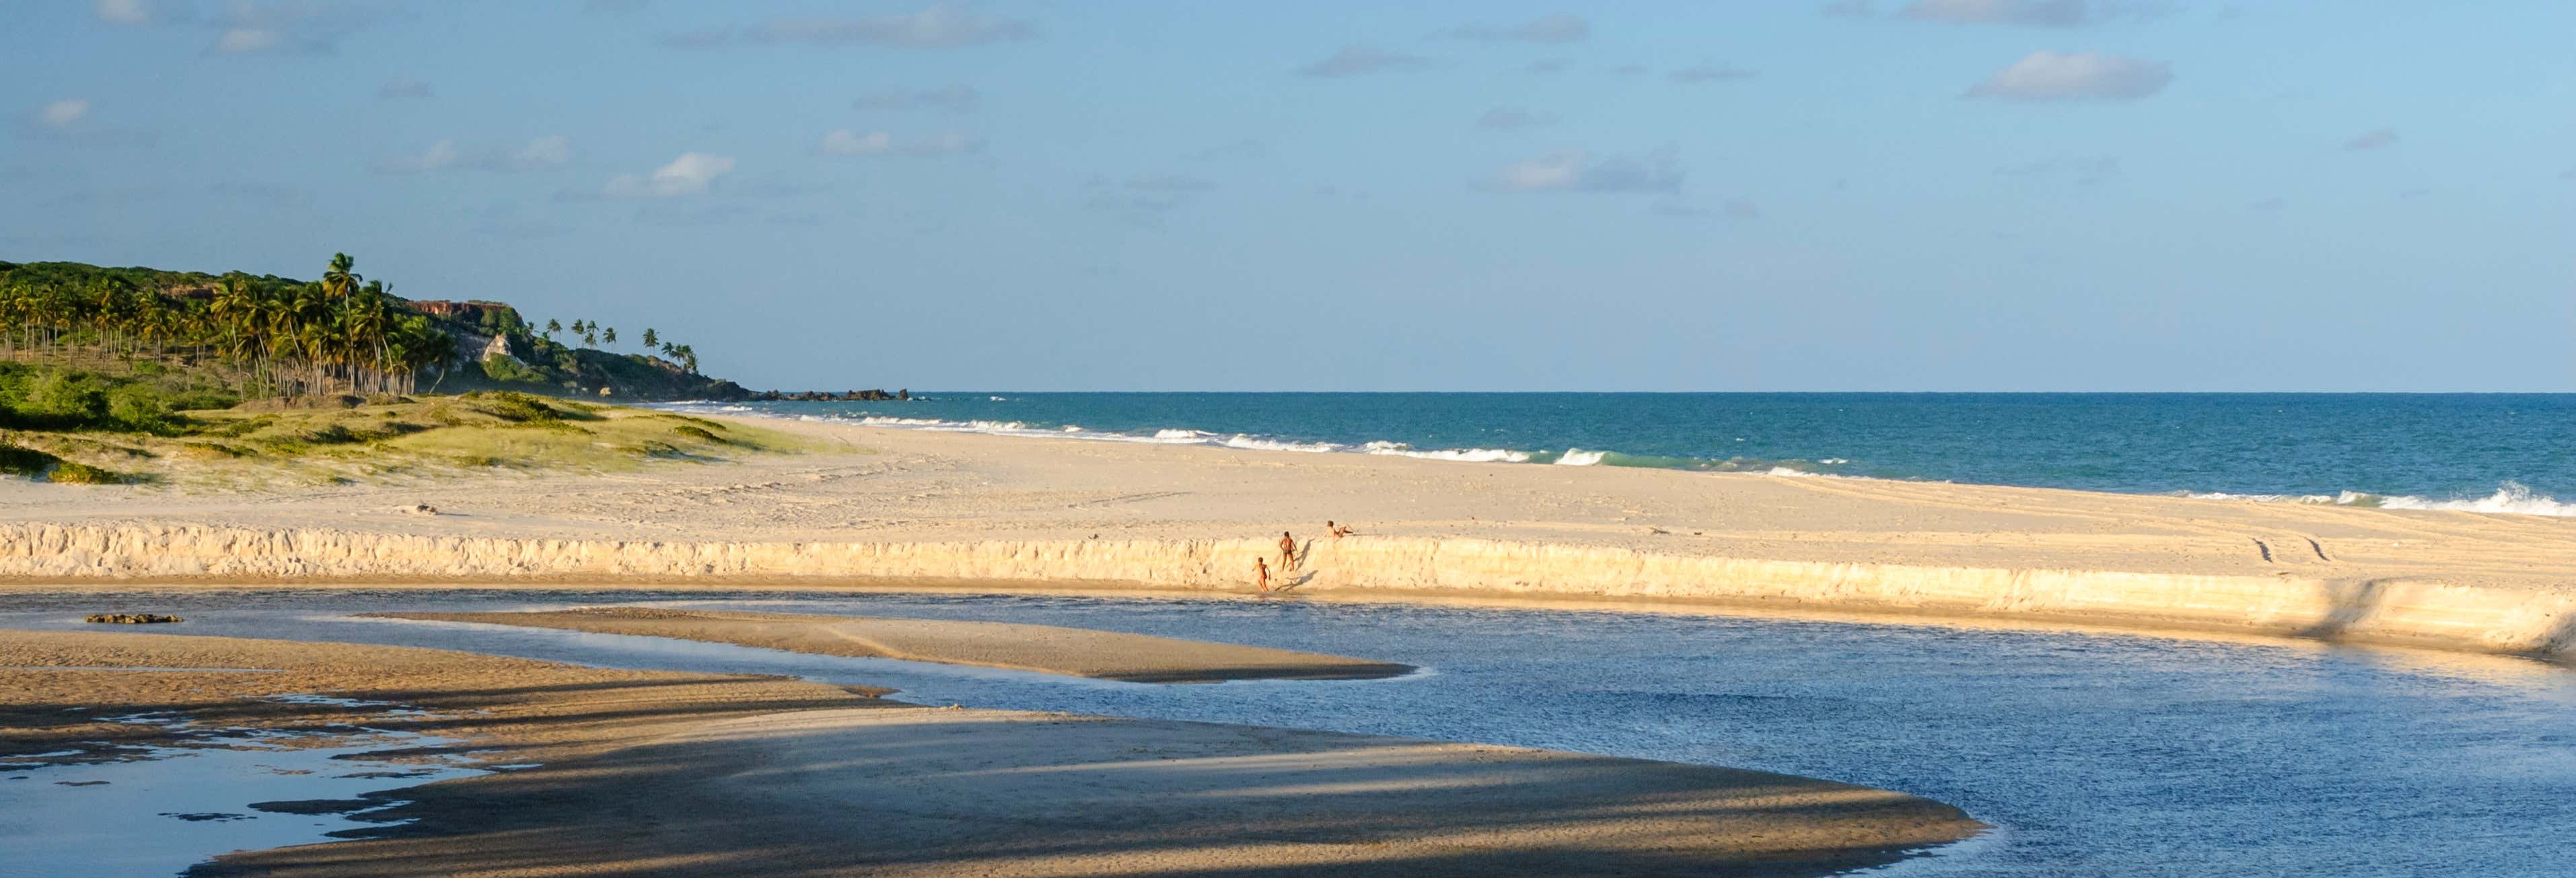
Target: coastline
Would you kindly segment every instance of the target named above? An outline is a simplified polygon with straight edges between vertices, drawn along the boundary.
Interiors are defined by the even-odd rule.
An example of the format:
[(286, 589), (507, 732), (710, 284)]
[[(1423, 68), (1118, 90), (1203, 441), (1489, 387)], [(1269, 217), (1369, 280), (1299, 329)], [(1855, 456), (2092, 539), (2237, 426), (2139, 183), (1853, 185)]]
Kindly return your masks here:
[[(1254, 559), (1274, 558), (1280, 529), (1314, 534), (1326, 517), (1360, 524), (1360, 537), (1306, 540), (1288, 594), (1379, 600), (1481, 598), (1718, 606), (2240, 633), (2536, 656), (2563, 662), (2576, 656), (2576, 519), (2312, 506), (1999, 487), (1588, 467), (1546, 467), (1148, 444), (1068, 442), (746, 418), (809, 439), (817, 450), (716, 464), (669, 464), (611, 477), (512, 472), (408, 483), (202, 494), (117, 487), (47, 492), (48, 485), (0, 484), (0, 544), (0, 583), (692, 587), (919, 587), (1142, 589), (1248, 594)], [(444, 514), (405, 514), (421, 502)]]

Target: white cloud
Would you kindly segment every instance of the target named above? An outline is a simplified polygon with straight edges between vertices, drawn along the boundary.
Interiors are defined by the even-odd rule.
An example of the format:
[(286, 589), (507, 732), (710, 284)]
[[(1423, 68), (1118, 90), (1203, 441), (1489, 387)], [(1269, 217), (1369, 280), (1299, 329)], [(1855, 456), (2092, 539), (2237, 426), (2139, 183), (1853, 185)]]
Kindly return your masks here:
[(97, 0), (95, 7), (96, 14), (101, 20), (121, 25), (145, 25), (153, 23), (155, 17), (153, 6), (143, 0)]
[(695, 152), (685, 153), (646, 176), (620, 175), (611, 179), (604, 188), (604, 193), (613, 197), (671, 197), (706, 193), (715, 179), (732, 171), (736, 164), (733, 158)]
[(1124, 186), (1132, 191), (1172, 193), (1205, 191), (1215, 188), (1216, 184), (1203, 178), (1182, 175), (1160, 174), (1144, 174), (1128, 177)]
[(1749, 79), (1757, 76), (1756, 72), (1721, 64), (1700, 64), (1675, 70), (1666, 75), (1673, 83), (1696, 84), (1705, 82)]
[(716, 28), (665, 35), (661, 40), (662, 44), (670, 48), (691, 49), (712, 48), (722, 46), (730, 42), (732, 34), (729, 28)]
[(1417, 69), (1428, 65), (1429, 59), (1416, 56), (1383, 51), (1360, 45), (1344, 46), (1329, 58), (1299, 68), (1297, 72), (1308, 76), (1339, 77), (1386, 71)]
[(1516, 25), (1505, 26), (1467, 25), (1442, 32), (1439, 36), (1457, 39), (1530, 42), (1560, 44), (1582, 41), (1589, 36), (1589, 25), (1583, 18), (1568, 14), (1554, 14)]
[(531, 168), (568, 164), (572, 158), (572, 147), (569, 138), (563, 135), (550, 135), (535, 139), (508, 157), (510, 164), (520, 168)]
[(275, 50), (285, 45), (284, 37), (278, 30), (264, 28), (237, 28), (224, 29), (212, 48), (219, 53), (249, 53)]
[(2348, 140), (2344, 145), (2344, 149), (2352, 151), (2370, 150), (2384, 148), (2396, 144), (2400, 139), (2398, 133), (2392, 128), (2383, 127), (2359, 134)]
[(2041, 50), (1998, 72), (1968, 91), (1967, 96), (2022, 100), (2135, 100), (2157, 93), (2171, 81), (2170, 64), (2095, 53), (2063, 53)]
[(1609, 155), (1596, 159), (1586, 151), (1562, 151), (1501, 168), (1489, 180), (1490, 187), (1508, 191), (1665, 192), (1678, 192), (1686, 176), (1669, 150), (1659, 150), (1640, 157)]
[(1542, 112), (1533, 112), (1520, 107), (1507, 106), (1490, 109), (1481, 115), (1476, 122), (1478, 128), (1497, 131), (1510, 131), (1552, 125), (1557, 121), (1553, 114)]
[(846, 19), (786, 19), (770, 21), (748, 31), (750, 38), (765, 42), (803, 42), (815, 44), (867, 44), (932, 48), (957, 47), (1033, 37), (1035, 28), (1023, 21), (986, 16), (945, 4), (937, 4), (916, 13)]
[(65, 99), (50, 103), (39, 111), (38, 118), (43, 124), (56, 128), (65, 128), (82, 119), (88, 112), (91, 103), (85, 99)]
[(853, 106), (862, 110), (889, 110), (939, 109), (954, 112), (965, 112), (973, 110), (981, 100), (981, 92), (969, 86), (952, 84), (932, 88), (920, 89), (889, 89), (868, 93), (855, 100)]
[(814, 151), (818, 154), (832, 156), (857, 156), (893, 153), (925, 157), (956, 155), (977, 152), (984, 147), (980, 140), (964, 132), (944, 132), (905, 140), (883, 131), (861, 132), (843, 129), (827, 133)]
[(380, 159), (371, 166), (375, 172), (385, 174), (407, 174), (437, 171), (475, 170), (504, 173), (540, 170), (570, 163), (573, 150), (569, 138), (561, 134), (537, 138), (518, 148), (463, 148), (451, 139), (440, 140), (418, 155), (407, 155)]
[(428, 83), (405, 76), (397, 76), (380, 87), (377, 94), (380, 100), (411, 99), (426, 99), (434, 96), (434, 92)]
[(2091, 17), (2085, 0), (1916, 0), (1899, 11), (1898, 15), (1905, 18), (1963, 24), (2000, 24), (2051, 27), (2071, 27), (2086, 23)]
[(836, 130), (826, 134), (816, 151), (826, 155), (865, 155), (882, 153), (892, 150), (892, 135), (881, 131), (862, 134), (846, 130)]

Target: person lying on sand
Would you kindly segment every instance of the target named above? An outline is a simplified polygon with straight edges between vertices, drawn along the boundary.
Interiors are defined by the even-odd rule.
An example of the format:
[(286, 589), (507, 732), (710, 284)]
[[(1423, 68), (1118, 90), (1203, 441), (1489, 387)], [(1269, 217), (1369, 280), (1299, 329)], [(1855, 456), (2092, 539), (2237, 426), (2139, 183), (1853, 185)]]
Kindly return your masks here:
[(1266, 594), (1270, 592), (1270, 570), (1266, 559), (1256, 558), (1257, 579), (1256, 583), (1259, 593)]
[(1293, 571), (1296, 566), (1296, 544), (1290, 532), (1284, 531), (1279, 544), (1280, 545), (1282, 561), (1281, 568), (1283, 572)]
[(1338, 539), (1352, 535), (1356, 532), (1350, 527), (1336, 524), (1334, 521), (1328, 520), (1327, 525), (1328, 532), (1331, 537)]

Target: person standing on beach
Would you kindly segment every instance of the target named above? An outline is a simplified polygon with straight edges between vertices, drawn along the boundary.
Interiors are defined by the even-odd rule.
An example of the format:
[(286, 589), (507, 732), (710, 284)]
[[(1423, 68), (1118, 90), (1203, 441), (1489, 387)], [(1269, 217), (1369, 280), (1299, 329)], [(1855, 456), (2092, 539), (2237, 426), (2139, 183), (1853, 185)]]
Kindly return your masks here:
[(1265, 558), (1256, 558), (1257, 588), (1259, 593), (1266, 594), (1270, 592), (1270, 570)]
[(1296, 567), (1296, 543), (1289, 531), (1283, 531), (1280, 546), (1282, 557), (1281, 569), (1283, 573), (1293, 571)]

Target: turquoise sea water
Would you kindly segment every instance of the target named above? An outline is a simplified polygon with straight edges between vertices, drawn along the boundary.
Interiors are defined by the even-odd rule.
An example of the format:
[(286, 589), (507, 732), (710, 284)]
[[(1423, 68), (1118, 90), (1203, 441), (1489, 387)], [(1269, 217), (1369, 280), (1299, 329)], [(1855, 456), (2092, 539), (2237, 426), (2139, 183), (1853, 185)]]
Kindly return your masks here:
[(2225, 495), (2302, 502), (2576, 515), (2576, 394), (2136, 394), (1036, 393), (929, 392), (910, 402), (770, 402), (735, 405), (679, 404), (682, 408), (1063, 439), (1221, 445), (1284, 451), (1400, 454), (1489, 463), (1628, 466), (1949, 481), (2141, 493)]

